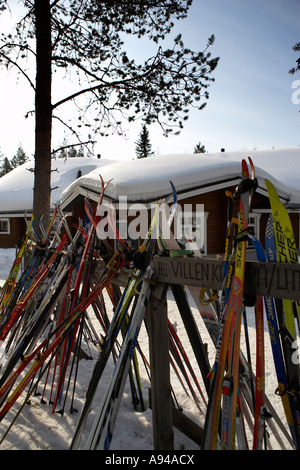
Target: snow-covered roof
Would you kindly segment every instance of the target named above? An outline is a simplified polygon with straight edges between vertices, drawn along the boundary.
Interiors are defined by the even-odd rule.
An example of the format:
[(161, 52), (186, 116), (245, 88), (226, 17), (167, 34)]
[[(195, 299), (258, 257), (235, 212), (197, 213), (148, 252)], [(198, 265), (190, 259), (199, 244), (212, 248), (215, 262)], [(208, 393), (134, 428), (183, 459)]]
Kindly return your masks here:
[[(34, 161), (30, 160), (16, 168), (7, 174), (0, 178), (0, 213), (2, 214), (31, 212), (33, 207), (34, 165)], [(92, 157), (77, 157), (66, 159), (53, 159), (51, 166), (52, 171), (51, 176), (51, 205), (58, 204), (61, 194), (78, 176), (79, 170), (83, 176), (95, 169), (102, 171), (103, 167), (114, 162), (111, 160), (100, 159)]]
[[(291, 206), (300, 204), (300, 193), (299, 189), (300, 173), (300, 148), (292, 148), (266, 151), (252, 151), (226, 152), (199, 154), (181, 154), (158, 156), (127, 161), (118, 161), (118, 154), (115, 161), (89, 157), (52, 160), (51, 193), (51, 201), (52, 205), (60, 202), (63, 208), (73, 202), (77, 196), (89, 194), (90, 198), (98, 199), (100, 188), (99, 173), (106, 182), (110, 181), (105, 194), (107, 200), (118, 201), (120, 196), (127, 196), (129, 202), (153, 202), (163, 197), (167, 198), (172, 195), (170, 180), (175, 184), (179, 199), (198, 194), (234, 185), (239, 181), (241, 173), (241, 161), (250, 155), (255, 165), (259, 186), (258, 191), (266, 195), (265, 178), (270, 179), (277, 189), (279, 195), (286, 204)], [(29, 212), (32, 210), (34, 177), (33, 171), (34, 161), (29, 161), (15, 169), (0, 179), (0, 213), (4, 214)], [(78, 178), (79, 169), (82, 175)]]
[[(149, 203), (172, 195), (170, 180), (175, 184), (179, 199), (221, 188), (232, 186), (240, 180), (241, 174), (241, 160), (251, 156), (256, 169), (256, 175), (259, 183), (258, 192), (267, 195), (264, 179), (266, 178), (272, 181), (284, 202), (291, 204), (300, 204), (300, 192), (297, 188), (300, 175), (300, 148), (292, 149), (246, 152), (248, 151), (198, 154), (182, 154), (158, 156), (141, 159), (120, 162), (101, 168), (101, 175), (105, 182), (111, 181), (106, 189), (105, 194), (106, 199), (117, 202), (120, 196), (126, 196), (129, 202), (138, 202)], [(67, 207), (78, 196), (87, 194), (93, 199), (97, 200), (100, 189), (99, 168), (83, 176), (75, 181), (62, 193), (60, 202), (62, 207)]]

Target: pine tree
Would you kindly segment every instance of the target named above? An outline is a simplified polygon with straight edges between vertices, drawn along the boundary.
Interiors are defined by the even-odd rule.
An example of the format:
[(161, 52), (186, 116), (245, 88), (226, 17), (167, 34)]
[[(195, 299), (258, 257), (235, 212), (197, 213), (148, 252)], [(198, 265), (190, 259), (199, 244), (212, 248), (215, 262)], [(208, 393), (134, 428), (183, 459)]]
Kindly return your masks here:
[(12, 168), (16, 168), (17, 166), (21, 165), (27, 161), (29, 160), (21, 145), (22, 144), (20, 144), (15, 155), (14, 156), (11, 161), (11, 164)]
[(2, 165), (0, 168), (0, 177), (1, 177), (10, 172), (13, 168), (8, 158), (6, 157), (4, 157)]
[(205, 146), (200, 143), (202, 142), (199, 142), (194, 148), (194, 152), (192, 153), (197, 154), (202, 153), (206, 153), (206, 151)]
[(139, 135), (139, 138), (136, 143), (136, 154), (138, 159), (142, 158), (146, 158), (151, 156), (155, 153), (152, 151), (152, 147), (151, 145), (149, 136), (149, 132), (146, 126), (147, 125), (142, 125), (142, 130)]
[(77, 157), (84, 157), (85, 155), (84, 151), (84, 147), (81, 145), (79, 148), (78, 152), (77, 150)]

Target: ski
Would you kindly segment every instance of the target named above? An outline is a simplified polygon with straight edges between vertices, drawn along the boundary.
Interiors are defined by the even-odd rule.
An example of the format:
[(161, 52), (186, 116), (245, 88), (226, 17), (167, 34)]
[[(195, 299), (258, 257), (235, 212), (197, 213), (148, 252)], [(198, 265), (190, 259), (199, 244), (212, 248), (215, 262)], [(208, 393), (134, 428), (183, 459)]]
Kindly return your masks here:
[(221, 301), (221, 311), (223, 311), (224, 305), (227, 301), (231, 283), (231, 275), (233, 266), (233, 262), (230, 262), (229, 249), (230, 251), (230, 243), (232, 239), (233, 221), (233, 211), (234, 203), (233, 194), (228, 191), (225, 192), (227, 199), (227, 228), (225, 242), (224, 264), (223, 277), (223, 283)]
[(152, 268), (148, 266), (145, 275), (137, 303), (132, 316), (127, 334), (122, 346), (120, 354), (101, 404), (96, 415), (91, 431), (88, 437), (85, 449), (88, 450), (96, 449), (101, 438), (108, 416), (111, 416), (105, 438), (104, 449), (108, 450), (111, 442), (114, 428), (124, 389), (128, 374), (130, 363), (137, 340), (142, 321), (145, 313), (150, 296), (151, 290), (151, 285), (147, 281), (151, 279), (153, 273)]
[[(0, 411), (0, 422), (33, 379), (37, 373), (42, 367), (50, 355), (51, 356), (50, 361), (52, 360), (52, 355), (57, 353), (61, 345), (78, 319), (99, 294), (99, 293), (116, 274), (119, 265), (119, 261), (115, 259), (107, 268), (107, 271), (101, 280), (92, 292), (84, 299), (80, 302), (76, 308), (58, 327), (55, 333), (59, 330), (59, 334), (55, 334), (55, 337), (46, 349), (41, 352), (39, 345), (30, 356), (30, 360), (34, 357), (36, 358), (34, 362), (19, 384), (17, 385), (15, 389), (8, 397), (5, 404)], [(8, 377), (8, 382), (4, 383), (2, 386), (5, 391), (13, 385)], [(18, 371), (20, 372), (24, 369), (20, 363)], [(19, 374), (17, 371), (14, 375), (14, 382)], [(49, 364), (44, 369), (38, 380), (39, 380), (49, 365)], [(65, 276), (64, 283), (67, 278), (67, 276)], [(26, 366), (28, 362), (26, 360)]]
[[(288, 213), (286, 209), (279, 199), (277, 192), (275, 188), (270, 181), (266, 180), (265, 181), (269, 196), (276, 238), (277, 256), (279, 262), (286, 261), (290, 263), (299, 264), (297, 250), (292, 225)], [(286, 316), (287, 327), (295, 339), (299, 333), (300, 325), (299, 327), (300, 319), (300, 302), (290, 301), (289, 300), (287, 308), (289, 309), (289, 316)], [(282, 243), (285, 245), (285, 250), (283, 250)]]
[[(280, 346), (278, 332), (274, 332), (274, 312), (272, 306), (272, 298), (257, 296), (255, 306), (256, 332), (256, 369), (255, 392), (254, 407), (255, 405), (254, 417), (253, 450), (261, 450), (262, 446), (266, 420), (272, 416), (267, 412), (265, 400), (265, 380), (264, 327), (264, 316), (263, 303), (265, 303), (266, 312), (269, 323), (269, 330), (271, 342), (271, 346), (273, 347), (273, 355), (280, 354)], [(248, 233), (247, 235), (255, 249), (257, 260), (262, 262), (266, 262), (264, 251), (260, 243), (252, 234)]]
[[(130, 362), (129, 356), (126, 361), (126, 354), (125, 357), (125, 366), (121, 366), (122, 372), (121, 377), (116, 381), (114, 387), (112, 388), (110, 398), (108, 397), (108, 402), (104, 408), (100, 413), (100, 422), (96, 425), (97, 433), (91, 430), (92, 440), (89, 438), (86, 448), (90, 448), (91, 444), (95, 449), (101, 436), (101, 431), (106, 420), (106, 415), (110, 406), (112, 406), (112, 410), (110, 414), (110, 418), (108, 425), (104, 446), (105, 450), (109, 449), (113, 431), (124, 388)], [(143, 319), (147, 304), (150, 297), (151, 291), (150, 285), (147, 281), (146, 277), (151, 278), (153, 273), (152, 267), (148, 266), (146, 272), (143, 282), (142, 288), (138, 298), (137, 303), (134, 309), (132, 323), (136, 316), (139, 317), (135, 320), (138, 322), (137, 332), (139, 330), (141, 322)], [(175, 188), (172, 182), (170, 182), (173, 193), (173, 202), (167, 223), (169, 228), (170, 228), (175, 215), (177, 203), (177, 197)], [(160, 245), (161, 241), (161, 237), (158, 212), (158, 205), (157, 208), (157, 217), (154, 216), (154, 225), (156, 232), (158, 244)], [(151, 242), (150, 246), (154, 247), (156, 241), (155, 239)], [(181, 352), (185, 358), (187, 360), (187, 359), (181, 347)], [(169, 330), (170, 340), (172, 339), (171, 330)], [(109, 404), (112, 400), (112, 405)], [(153, 249), (152, 247), (150, 253), (151, 253)], [(116, 385), (118, 381), (120, 384)], [(188, 366), (189, 366), (189, 362), (187, 361)]]
[(0, 313), (0, 319), (2, 316), (2, 310), (6, 305), (14, 288), (19, 272), (23, 258), (31, 232), (31, 228), (33, 217), (32, 217), (31, 221), (21, 245), (18, 251), (14, 262), (9, 275), (3, 287), (1, 292)]
[[(210, 381), (208, 377), (210, 369), (210, 364), (207, 356), (207, 352), (204, 345), (194, 318), (184, 290), (183, 286), (175, 285), (170, 285), (171, 289), (181, 317), (183, 323), (186, 331), (193, 350), (195, 358), (199, 367), (207, 394), (208, 396), (210, 389)], [(203, 401), (206, 403), (206, 400), (202, 394)]]
[(111, 352), (116, 338), (127, 315), (128, 309), (136, 290), (137, 285), (144, 273), (149, 263), (152, 253), (155, 242), (156, 244), (155, 233), (156, 222), (159, 206), (157, 202), (155, 212), (152, 219), (147, 235), (143, 243), (138, 250), (138, 266), (133, 266), (129, 274), (126, 286), (110, 324), (90, 381), (86, 394), (85, 401), (71, 442), (70, 449), (74, 450), (78, 448), (81, 436), (84, 429), (85, 423), (97, 389), (99, 381)]
[[(250, 193), (253, 189), (254, 181), (248, 177), (243, 179), (235, 193), (240, 196), (240, 202), (236, 248), (235, 267), (228, 302), (224, 305), (223, 320), (221, 326), (219, 341), (217, 347), (207, 413), (205, 423), (203, 443), (202, 449), (216, 449), (218, 442), (219, 421), (221, 413), (221, 405), (222, 393), (225, 403), (225, 412), (222, 419), (222, 430), (221, 434), (222, 444), (222, 448), (231, 449), (235, 448), (235, 428), (237, 401), (238, 385), (239, 349), (241, 318), (245, 264), (246, 240), (240, 237), (245, 233), (247, 228), (248, 208)], [(246, 161), (242, 161), (242, 172), (247, 174), (248, 170)], [(228, 370), (225, 378), (224, 375), (227, 359), (228, 361)], [(228, 356), (228, 349), (230, 353)]]
[[(90, 278), (91, 266), (91, 260), (88, 264), (87, 262), (89, 254), (93, 259), (93, 253), (90, 255), (90, 250), (94, 251), (94, 243), (97, 226), (96, 213), (103, 200), (106, 186), (103, 179), (100, 174), (101, 184), (101, 188), (97, 206), (94, 214), (92, 214), (92, 210), (90, 207), (88, 196), (85, 196), (84, 205), (86, 216), (86, 230), (88, 230), (87, 237), (85, 238), (83, 250), (77, 266), (72, 293), (72, 298), (70, 308), (70, 313), (72, 314), (80, 300), (80, 296), (82, 299), (86, 295), (89, 288), (88, 283)], [(57, 387), (55, 396), (53, 402), (52, 410), (54, 411), (61, 396), (62, 392), (67, 368), (73, 348), (81, 319), (79, 318), (62, 347), (59, 376), (57, 382)], [(59, 411), (62, 415), (63, 409)], [(83, 284), (83, 279), (85, 276), (85, 281)]]
[(43, 216), (41, 217), (39, 225), (40, 226), (40, 230), (43, 236), (42, 243), (42, 245), (49, 244), (50, 244), (50, 238), (51, 231), (53, 227), (58, 213), (58, 209), (57, 205), (55, 205), (53, 214), (48, 227), (46, 229), (43, 223)]
[[(0, 403), (4, 394), (13, 386), (17, 379), (25, 368), (32, 360), (36, 356), (40, 354), (40, 350), (44, 348), (49, 340), (49, 338), (43, 341), (34, 349), (32, 344), (32, 351), (25, 352), (33, 333), (35, 332), (35, 329), (39, 327), (38, 323), (35, 323), (32, 329), (20, 339), (19, 343), (6, 367), (5, 372), (1, 377), (0, 399)], [(62, 287), (65, 283), (67, 277), (67, 273), (65, 270), (59, 278), (55, 289), (51, 298), (47, 300), (47, 305), (43, 306), (51, 311), (52, 307), (61, 293)], [(21, 358), (21, 362), (14, 372), (11, 372), (19, 360)]]
[[(182, 318), (190, 339), (197, 360), (200, 367), (207, 392), (209, 393), (210, 384), (210, 380), (209, 376), (210, 368), (206, 352), (200, 336), (198, 334), (198, 329), (195, 323), (193, 316), (188, 317), (185, 307), (187, 301), (186, 294), (181, 286), (170, 286), (176, 289), (176, 300), (179, 307), (179, 311), (182, 312)], [(218, 316), (216, 305), (216, 297), (212, 302), (212, 299), (206, 291), (203, 293), (201, 288), (188, 286), (188, 288), (210, 335), (214, 343), (217, 344), (219, 331)], [(171, 231), (170, 232), (170, 238), (164, 241), (165, 244), (162, 250), (164, 255), (164, 248), (170, 249), (170, 256), (186, 254), (199, 257), (202, 256), (197, 244), (187, 240), (191, 250), (182, 250)], [(232, 215), (233, 203), (233, 196), (228, 192), (228, 217), (230, 218), (229, 225), (233, 223)], [(240, 425), (239, 429), (242, 429), (243, 423), (243, 418), (239, 413), (239, 421)], [(228, 229), (228, 248), (229, 242), (231, 229)], [(231, 271), (232, 268), (232, 262), (228, 266)], [(244, 431), (241, 432), (244, 439)], [(227, 259), (229, 260), (229, 255)], [(180, 299), (178, 304), (178, 299)]]
[[(75, 339), (79, 326), (80, 317), (74, 325), (74, 327), (70, 333), (69, 337), (67, 337), (62, 347), (61, 356), (60, 367), (60, 371), (57, 384), (57, 388), (52, 409), (55, 410), (59, 397), (62, 392), (66, 371), (67, 367), (69, 363), (70, 357)], [(78, 302), (81, 283), (82, 282), (83, 272), (86, 264), (88, 252), (89, 252), (94, 231), (94, 226), (91, 224), (89, 231), (87, 240), (86, 240), (77, 270), (72, 291), (72, 298), (70, 308), (70, 313), (72, 314), (76, 307)], [(85, 201), (85, 207), (87, 208), (88, 201), (86, 196)]]
[[(202, 375), (207, 394), (209, 393), (210, 382), (207, 376), (210, 370), (210, 366), (205, 348), (200, 335), (190, 307), (187, 298), (186, 293), (183, 286), (175, 285), (170, 285), (171, 289), (181, 317), (191, 344), (195, 357)], [(166, 250), (174, 253), (178, 253), (179, 246), (170, 229), (175, 216), (178, 203), (176, 189), (172, 181), (170, 181), (173, 197), (173, 201), (167, 223), (169, 229), (168, 238), (162, 237), (161, 228), (157, 227), (160, 234), (159, 243), (160, 248), (163, 254)], [(206, 400), (202, 394), (203, 401), (206, 402)], [(164, 213), (167, 213), (166, 208)]]
[(6, 324), (1, 326), (0, 340), (4, 340), (6, 337), (12, 326), (24, 308), (32, 297), (32, 296), (41, 283), (45, 278), (50, 269), (50, 268), (57, 258), (61, 254), (64, 247), (66, 243), (66, 235), (62, 240), (60, 244), (56, 247), (52, 255), (47, 263), (42, 268), (39, 272), (36, 278), (30, 288), (28, 288), (24, 297), (17, 305), (11, 314), (6, 323)]
[[(177, 364), (187, 384), (193, 398), (200, 412), (202, 412), (200, 405), (200, 400), (199, 400), (188, 376), (188, 372), (189, 372), (205, 405), (207, 404), (207, 402), (194, 370), (190, 362), (186, 352), (179, 337), (170, 321), (169, 322), (168, 328), (169, 330), (169, 338), (170, 352), (173, 356), (174, 360)], [(187, 365), (187, 371), (186, 369), (184, 363)]]
[[(287, 302), (284, 303), (283, 299), (274, 299), (275, 307), (273, 306), (271, 313), (272, 327), (272, 345), (275, 338), (277, 343), (280, 341), (274, 336), (280, 336), (282, 352), (273, 353), (274, 360), (278, 381), (278, 386), (277, 393), (281, 398), (287, 421), (293, 439), (294, 447), (300, 449), (300, 430), (298, 424), (300, 415), (299, 412), (299, 399), (297, 398), (299, 387), (299, 374), (298, 365), (291, 360), (294, 353), (294, 339), (287, 327), (285, 321), (285, 313), (283, 308), (287, 306)], [(277, 262), (277, 256), (276, 241), (273, 217), (270, 215), (267, 223), (265, 240), (267, 257), (269, 262)], [(270, 309), (268, 305), (267, 314)], [(283, 360), (281, 357), (283, 354)]]

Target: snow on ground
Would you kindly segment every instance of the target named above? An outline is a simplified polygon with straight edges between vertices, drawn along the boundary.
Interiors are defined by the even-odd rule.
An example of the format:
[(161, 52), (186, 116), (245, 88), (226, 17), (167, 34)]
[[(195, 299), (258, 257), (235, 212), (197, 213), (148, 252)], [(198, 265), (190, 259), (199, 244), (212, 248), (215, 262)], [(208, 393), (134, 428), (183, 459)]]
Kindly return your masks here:
[[(70, 402), (68, 402), (63, 416), (51, 412), (51, 407), (47, 404), (41, 405), (39, 397), (31, 397), (31, 405), (27, 404), (0, 446), (0, 450), (68, 450), (80, 412), (71, 414), (69, 410)], [(110, 450), (153, 450), (153, 442), (151, 418), (152, 414), (149, 408), (142, 412), (134, 410), (131, 401), (130, 387), (127, 381)], [(267, 394), (269, 398), (283, 422), (286, 422), (280, 399), (274, 392), (276, 388), (276, 380), (270, 348), (270, 343), (266, 325), (265, 327), (266, 361), (266, 380)], [(91, 345), (92, 360), (81, 359), (80, 364), (74, 406), (80, 411), (84, 401), (84, 394), (92, 373), (97, 354), (96, 348)], [(173, 372), (171, 372), (172, 380), (172, 385), (179, 403), (184, 413), (198, 423), (203, 425), (205, 416), (205, 404), (201, 403), (203, 410), (201, 414), (192, 399), (187, 396)], [(174, 301), (169, 293), (168, 298), (168, 305), (169, 319), (176, 327), (177, 333), (185, 347), (195, 371), (198, 372), (198, 367), (193, 357), (192, 349), (189, 343)], [(85, 438), (92, 424), (95, 410), (101, 399), (102, 392), (105, 388), (113, 369), (113, 362), (111, 358), (108, 363), (95, 398), (92, 411), (86, 425)], [(0, 249), (0, 284), (6, 279), (15, 254), (14, 250), (6, 250)], [(175, 429), (174, 434), (175, 450), (199, 450), (198, 445)], [(209, 356), (211, 364), (214, 358), (214, 348), (197, 309), (193, 307), (195, 318), (198, 324), (203, 342), (208, 344)], [(15, 415), (19, 407), (15, 405), (0, 424), (0, 439), (1, 439)], [(255, 339), (254, 316), (251, 308), (248, 312), (249, 331), (252, 351), (254, 351)], [(148, 377), (140, 360), (142, 384), (146, 399), (149, 385)], [(147, 335), (143, 327), (139, 339), (144, 354), (148, 357)], [(271, 441), (274, 449), (280, 449), (279, 445), (270, 434)], [(109, 299), (105, 305), (109, 308)], [(286, 449), (290, 449), (288, 443)], [(242, 345), (244, 349), (244, 340)]]

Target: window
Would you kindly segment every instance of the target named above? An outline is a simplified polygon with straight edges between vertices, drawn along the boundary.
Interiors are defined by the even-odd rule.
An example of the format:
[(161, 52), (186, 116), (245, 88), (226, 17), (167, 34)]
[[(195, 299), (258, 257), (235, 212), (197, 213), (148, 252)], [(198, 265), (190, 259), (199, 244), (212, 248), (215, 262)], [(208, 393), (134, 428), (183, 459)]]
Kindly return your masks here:
[[(252, 213), (252, 211), (249, 215), (248, 220), (248, 228), (250, 228), (251, 229), (254, 236), (259, 240), (260, 236), (260, 218), (261, 214), (257, 213)], [(248, 243), (249, 248), (253, 248), (253, 247), (252, 243)]]
[(0, 218), (0, 234), (10, 234), (10, 224), (9, 219)]

